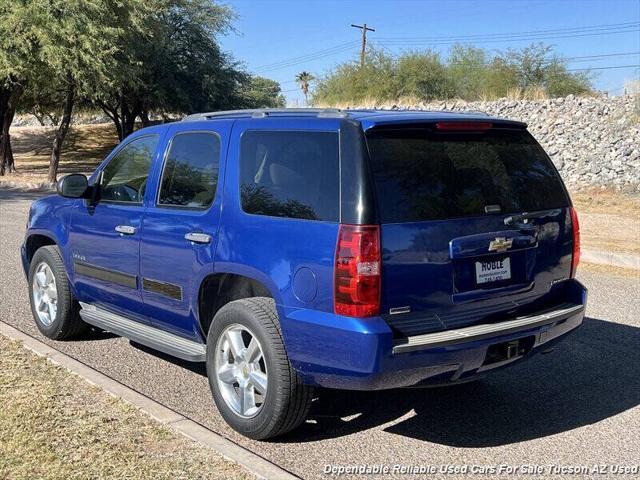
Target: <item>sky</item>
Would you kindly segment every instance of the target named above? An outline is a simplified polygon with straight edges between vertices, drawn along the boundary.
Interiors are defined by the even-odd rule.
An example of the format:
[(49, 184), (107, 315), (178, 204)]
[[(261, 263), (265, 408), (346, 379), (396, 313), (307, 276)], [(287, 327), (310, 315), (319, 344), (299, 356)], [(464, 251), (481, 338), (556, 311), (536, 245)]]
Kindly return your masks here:
[(249, 72), (279, 81), (290, 106), (303, 106), (303, 95), (295, 81), (296, 74), (307, 70), (316, 76), (324, 74), (340, 63), (358, 59), (360, 47), (361, 31), (349, 25), (366, 23), (376, 30), (368, 33), (367, 42), (395, 53), (415, 49), (431, 48), (440, 52), (445, 59), (452, 42), (461, 39), (492, 51), (524, 47), (534, 42), (543, 42), (554, 47), (554, 52), (571, 59), (568, 65), (570, 69), (593, 68), (596, 88), (620, 96), (626, 81), (640, 78), (640, 69), (636, 67), (612, 68), (607, 67), (640, 65), (640, 0), (413, 0), (226, 0), (225, 4), (236, 12), (235, 31), (220, 39), (223, 49), (231, 53)]

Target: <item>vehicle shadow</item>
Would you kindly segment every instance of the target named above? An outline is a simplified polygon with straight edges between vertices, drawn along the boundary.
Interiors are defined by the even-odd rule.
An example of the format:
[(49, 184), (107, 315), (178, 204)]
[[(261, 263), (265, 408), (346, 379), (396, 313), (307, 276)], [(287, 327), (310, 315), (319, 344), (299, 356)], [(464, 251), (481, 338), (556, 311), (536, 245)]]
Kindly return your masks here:
[(202, 376), (207, 376), (206, 368), (206, 364), (202, 362), (192, 362), (180, 359), (143, 345), (132, 340), (128, 341), (132, 347), (163, 360), (191, 371), (192, 372)]
[[(109, 332), (103, 330), (92, 326), (89, 330), (84, 333), (80, 339), (83, 341), (99, 341), (111, 339), (119, 337), (116, 334)], [(77, 340), (72, 337), (71, 339), (67, 340), (71, 342)], [(67, 341), (66, 339), (62, 341)]]
[(493, 373), (480, 381), (444, 388), (420, 389), (404, 389), (376, 392), (362, 392), (321, 390), (311, 409), (308, 422), (279, 441), (284, 442), (308, 442), (338, 437), (386, 424), (385, 432), (449, 446), (479, 448), (509, 444), (560, 433), (600, 421), (638, 405), (640, 401), (640, 328), (586, 317), (582, 327), (556, 346), (553, 353), (535, 356), (527, 361)]
[(0, 189), (0, 204), (7, 204), (11, 202), (28, 201), (32, 201), (37, 199), (53, 192), (29, 192), (16, 188), (2, 186)]

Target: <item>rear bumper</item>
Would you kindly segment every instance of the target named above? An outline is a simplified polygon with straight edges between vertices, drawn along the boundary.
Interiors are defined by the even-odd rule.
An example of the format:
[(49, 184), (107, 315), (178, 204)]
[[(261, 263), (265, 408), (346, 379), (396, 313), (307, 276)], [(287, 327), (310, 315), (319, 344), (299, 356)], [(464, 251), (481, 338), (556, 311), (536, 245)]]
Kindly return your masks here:
[[(329, 388), (360, 390), (374, 390), (412, 386), (418, 384), (458, 382), (513, 363), (529, 356), (542, 346), (567, 334), (582, 324), (586, 305), (587, 291), (579, 282), (569, 279), (571, 295), (564, 304), (535, 314), (498, 323), (493, 323), (400, 339), (394, 339), (390, 329), (382, 318), (355, 319), (309, 310), (297, 310), (284, 315), (282, 322), (287, 350), (294, 366), (303, 377), (306, 383)], [(527, 344), (526, 353), (503, 361), (488, 363), (486, 354), (490, 346), (520, 339)]]

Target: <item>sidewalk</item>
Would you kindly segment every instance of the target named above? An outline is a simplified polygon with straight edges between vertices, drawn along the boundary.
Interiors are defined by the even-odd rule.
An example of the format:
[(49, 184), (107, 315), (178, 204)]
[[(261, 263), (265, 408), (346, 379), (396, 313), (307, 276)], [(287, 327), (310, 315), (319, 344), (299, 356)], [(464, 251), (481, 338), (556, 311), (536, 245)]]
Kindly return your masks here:
[(581, 262), (631, 269), (640, 270), (640, 255), (634, 254), (611, 252), (606, 252), (595, 250), (588, 250), (583, 249), (581, 253)]

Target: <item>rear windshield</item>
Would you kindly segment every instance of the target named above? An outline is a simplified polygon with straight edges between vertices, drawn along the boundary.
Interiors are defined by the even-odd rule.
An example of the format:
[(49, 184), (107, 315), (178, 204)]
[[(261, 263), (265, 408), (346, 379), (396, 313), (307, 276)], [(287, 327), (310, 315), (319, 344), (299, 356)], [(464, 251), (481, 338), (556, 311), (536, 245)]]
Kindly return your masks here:
[(543, 150), (530, 134), (524, 130), (496, 129), (484, 132), (466, 133), (439, 132), (426, 128), (379, 129), (369, 132), (367, 138), (382, 223), (410, 222), (484, 215), (488, 213), (516, 213), (550, 209), (568, 206), (568, 199), (559, 176)]

